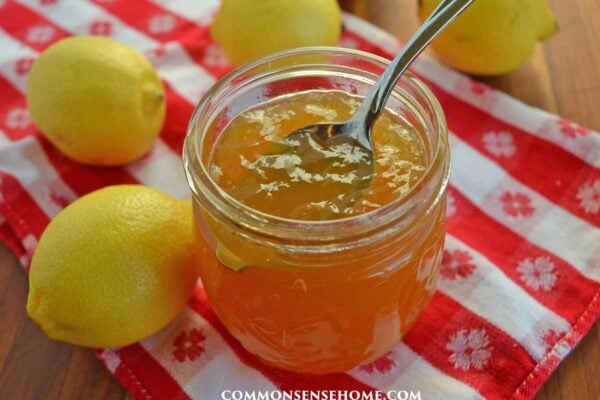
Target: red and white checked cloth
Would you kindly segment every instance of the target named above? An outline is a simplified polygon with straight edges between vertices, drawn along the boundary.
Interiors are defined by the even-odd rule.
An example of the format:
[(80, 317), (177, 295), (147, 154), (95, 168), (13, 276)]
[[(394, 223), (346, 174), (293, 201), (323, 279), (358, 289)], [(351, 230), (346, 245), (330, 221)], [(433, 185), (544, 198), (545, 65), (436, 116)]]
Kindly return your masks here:
[[(413, 69), (430, 85), (445, 109), (451, 133), (453, 168), (448, 196), (448, 233), (439, 286), (433, 301), (400, 346), (374, 363), (343, 373), (324, 376), (305, 376), (268, 367), (243, 350), (218, 321), (200, 286), (184, 312), (173, 323), (155, 335), (127, 348), (96, 351), (107, 367), (138, 399), (218, 399), (223, 389), (257, 390), (298, 389), (420, 390), (423, 399), (529, 399), (600, 316), (600, 134), (528, 106), (424, 58)], [(40, 235), (52, 217), (77, 197), (109, 184), (143, 183), (180, 197), (189, 196), (180, 160), (182, 142), (190, 114), (203, 93), (230, 68), (219, 48), (211, 41), (207, 27), (219, 1), (130, 1), (0, 0), (0, 238), (19, 258), (26, 269)], [(110, 36), (148, 54), (166, 84), (169, 110), (161, 138), (149, 157), (127, 167), (104, 169), (81, 166), (63, 157), (35, 130), (26, 108), (24, 94), (28, 70), (37, 55), (54, 42), (68, 35), (94, 34)], [(391, 36), (355, 17), (345, 15), (345, 30), (341, 45), (358, 48), (390, 58), (399, 45)]]

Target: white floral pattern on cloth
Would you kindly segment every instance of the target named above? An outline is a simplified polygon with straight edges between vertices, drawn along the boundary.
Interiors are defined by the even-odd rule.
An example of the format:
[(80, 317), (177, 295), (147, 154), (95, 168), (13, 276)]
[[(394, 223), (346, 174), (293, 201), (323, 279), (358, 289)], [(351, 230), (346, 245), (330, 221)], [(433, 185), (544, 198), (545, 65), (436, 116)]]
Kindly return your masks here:
[(197, 360), (205, 351), (204, 343), (206, 339), (206, 337), (200, 329), (193, 328), (188, 331), (183, 331), (177, 336), (173, 342), (173, 346), (174, 348), (172, 354), (175, 360), (181, 362), (185, 362), (186, 360), (193, 361)]
[(491, 356), (492, 349), (487, 333), (485, 329), (463, 329), (453, 333), (445, 348), (450, 351), (449, 361), (453, 363), (454, 368), (467, 371), (473, 368), (481, 371), (487, 364)]
[(516, 148), (512, 134), (508, 131), (501, 131), (499, 132), (489, 132), (483, 135), (482, 140), (485, 147), (488, 152), (495, 156), (500, 157), (512, 157), (516, 152)]
[(23, 57), (18, 59), (17, 59), (15, 63), (15, 70), (16, 74), (21, 76), (26, 75), (28, 74), (36, 58), (32, 57)]
[(32, 125), (32, 121), (31, 116), (29, 112), (26, 108), (18, 107), (12, 109), (5, 118), (5, 123), (7, 127), (12, 129), (19, 130), (27, 128)]
[(532, 216), (535, 210), (533, 206), (530, 198), (525, 194), (517, 192), (515, 193), (508, 191), (501, 194), (499, 199), (502, 204), (502, 208), (505, 214), (511, 217), (528, 217)]
[(41, 5), (45, 5), (44, 6), (57, 4), (59, 0), (39, 0)]
[(570, 138), (574, 138), (581, 137), (589, 135), (590, 131), (589, 130), (578, 125), (570, 121), (563, 119), (558, 119), (557, 123), (562, 134), (566, 137)]
[(168, 33), (174, 30), (177, 26), (177, 19), (172, 15), (166, 14), (153, 16), (148, 22), (148, 29), (150, 33), (157, 34), (161, 34)]
[(550, 291), (556, 283), (557, 277), (554, 264), (550, 258), (546, 256), (542, 256), (534, 259), (528, 258), (521, 261), (517, 266), (517, 270), (520, 274), (521, 280), (529, 287), (536, 290)]
[(203, 61), (207, 66), (214, 67), (225, 67), (229, 65), (228, 61), (225, 55), (220, 46), (214, 44), (210, 44), (212, 45), (207, 46), (204, 54)]
[(28, 29), (26, 38), (28, 42), (33, 43), (39, 43), (41, 44), (49, 42), (55, 35), (55, 30), (52, 26), (46, 25), (41, 25), (39, 26), (35, 26)]
[(476, 268), (476, 267), (471, 256), (468, 252), (461, 250), (456, 250), (452, 251), (446, 250), (444, 253), (440, 270), (440, 274), (442, 277), (450, 280), (454, 280), (458, 277), (466, 278), (470, 276)]
[(108, 36), (112, 34), (113, 25), (110, 21), (106, 21), (98, 20), (99, 21), (94, 21), (90, 26), (89, 31), (91, 35)]
[(579, 205), (586, 213), (591, 214), (598, 214), (600, 211), (600, 179), (592, 182), (588, 182), (581, 186), (578, 191), (576, 197), (580, 201)]

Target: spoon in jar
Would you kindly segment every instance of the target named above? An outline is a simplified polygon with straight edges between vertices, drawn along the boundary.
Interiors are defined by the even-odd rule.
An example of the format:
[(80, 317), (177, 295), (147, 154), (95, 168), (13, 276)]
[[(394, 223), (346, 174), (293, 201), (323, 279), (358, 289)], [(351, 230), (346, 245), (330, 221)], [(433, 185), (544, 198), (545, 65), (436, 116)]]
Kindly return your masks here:
[[(310, 125), (293, 131), (273, 140), (269, 150), (253, 162), (262, 164), (262, 169), (241, 180), (234, 189), (233, 196), (248, 204), (254, 202), (264, 202), (274, 208), (284, 205), (295, 210), (288, 215), (296, 219), (330, 220), (364, 212), (365, 207), (372, 207), (364, 197), (380, 189), (373, 185), (377, 161), (372, 136), (373, 125), (385, 109), (385, 105), (397, 82), (413, 60), (419, 55), (430, 42), (474, 0), (442, 0), (428, 19), (384, 71), (351, 118), (344, 122), (329, 122)], [(296, 182), (311, 184), (301, 196), (297, 190), (289, 189), (291, 184)], [(262, 188), (275, 185), (289, 190), (281, 190), (275, 203), (270, 191)], [(260, 189), (256, 190), (256, 184), (260, 184)]]
[(386, 103), (399, 79), (415, 59), (431, 42), (442, 31), (463, 11), (475, 0), (443, 0), (427, 20), (417, 31), (405, 46), (384, 71), (364, 99), (360, 107), (350, 120), (336, 123), (328, 122), (311, 125), (298, 129), (285, 137), (284, 142), (293, 143), (306, 142), (306, 138), (317, 139), (322, 147), (330, 148), (334, 146), (344, 145), (353, 149), (362, 149), (369, 167), (363, 168), (371, 171), (368, 178), (365, 174), (361, 182), (369, 181), (374, 169), (374, 148), (372, 140), (372, 129), (375, 122), (385, 108)]

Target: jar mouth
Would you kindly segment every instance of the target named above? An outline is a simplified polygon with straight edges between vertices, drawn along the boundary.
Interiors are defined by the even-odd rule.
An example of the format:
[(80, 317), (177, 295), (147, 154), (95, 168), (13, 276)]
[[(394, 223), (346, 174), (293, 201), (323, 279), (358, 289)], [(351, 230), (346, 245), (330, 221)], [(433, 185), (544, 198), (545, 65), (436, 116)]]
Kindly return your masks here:
[[(304, 57), (319, 61), (300, 65), (314, 69), (325, 68), (331, 65), (320, 60), (333, 56), (347, 56), (370, 62), (385, 68), (390, 61), (382, 57), (359, 50), (334, 47), (304, 47), (271, 54), (239, 67), (222, 78), (210, 88), (197, 105), (190, 120), (183, 149), (184, 168), (191, 190), (202, 205), (211, 207), (221, 216), (237, 227), (250, 231), (264, 239), (271, 238), (274, 244), (291, 239), (300, 242), (317, 244), (334, 240), (339, 241), (341, 236), (361, 236), (372, 231), (376, 231), (409, 214), (419, 206), (425, 215), (440, 202), (447, 186), (449, 172), (447, 131), (445, 117), (441, 106), (429, 88), (410, 72), (405, 73), (400, 81), (410, 86), (430, 110), (432, 118), (428, 128), (439, 133), (430, 150), (430, 157), (423, 175), (405, 194), (383, 206), (365, 213), (332, 220), (296, 220), (266, 213), (247, 206), (230, 195), (212, 178), (207, 165), (202, 161), (206, 136), (213, 121), (216, 109), (222, 102), (219, 98), (228, 87), (254, 81), (286, 71), (290, 66), (278, 66), (279, 61), (292, 57)], [(418, 196), (429, 181), (437, 179), (433, 195), (428, 197), (423, 211), (423, 199)], [(259, 74), (250, 78), (244, 78), (249, 72), (263, 68)], [(357, 67), (348, 67), (348, 73), (352, 73)], [(374, 75), (373, 82), (379, 77)], [(403, 97), (395, 92), (397, 97)]]

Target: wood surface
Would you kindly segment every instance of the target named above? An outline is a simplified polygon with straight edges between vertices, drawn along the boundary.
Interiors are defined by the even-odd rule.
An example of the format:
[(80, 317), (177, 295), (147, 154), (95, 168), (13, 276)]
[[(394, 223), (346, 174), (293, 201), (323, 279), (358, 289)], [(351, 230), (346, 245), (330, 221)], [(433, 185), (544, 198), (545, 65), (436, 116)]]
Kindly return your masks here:
[[(47, 399), (129, 399), (129, 395), (107, 371), (89, 350), (52, 341), (26, 316), (27, 277), (15, 258), (4, 246), (0, 245), (0, 399), (32, 400)], [(560, 30), (558, 34), (537, 49), (531, 60), (517, 71), (502, 77), (481, 79), (529, 104), (554, 112), (593, 129), (600, 130), (600, 23), (600, 0), (550, 0), (550, 4), (558, 18)], [(595, 400), (600, 398), (600, 328), (597, 323), (595, 328), (568, 357), (538, 393), (536, 400)], [(402, 39), (409, 37), (416, 25), (414, 0), (343, 0), (344, 5)]]

